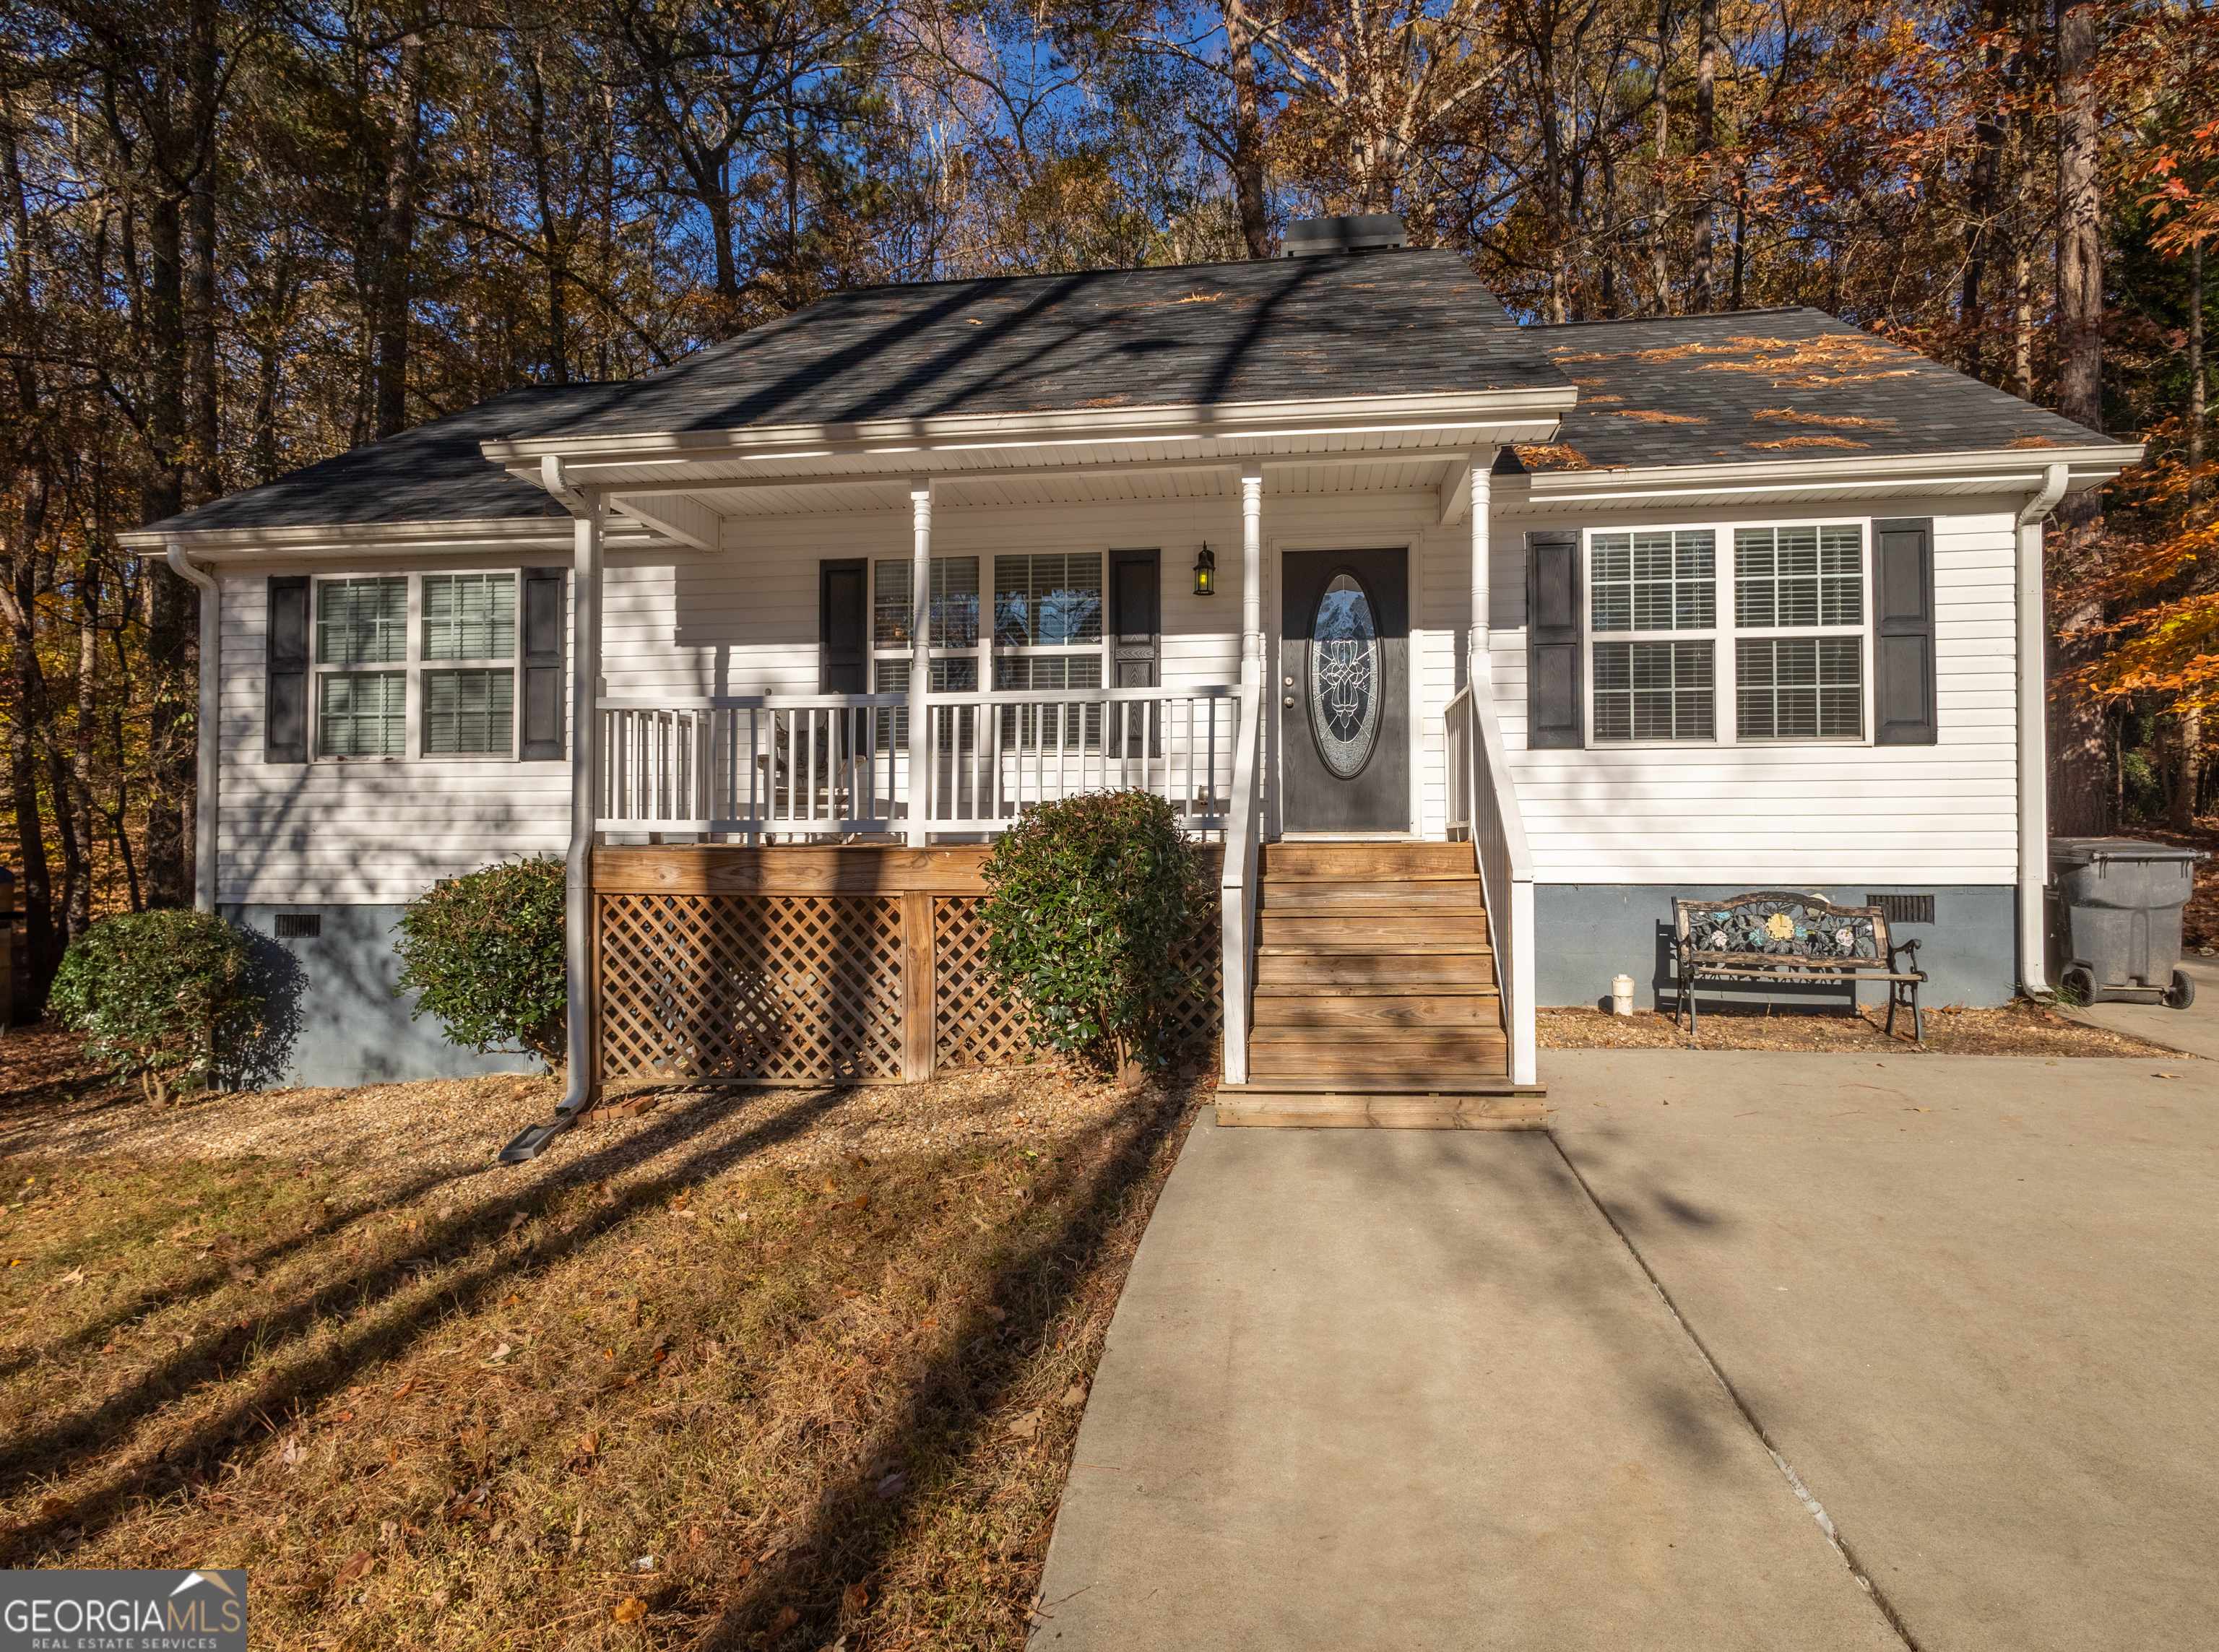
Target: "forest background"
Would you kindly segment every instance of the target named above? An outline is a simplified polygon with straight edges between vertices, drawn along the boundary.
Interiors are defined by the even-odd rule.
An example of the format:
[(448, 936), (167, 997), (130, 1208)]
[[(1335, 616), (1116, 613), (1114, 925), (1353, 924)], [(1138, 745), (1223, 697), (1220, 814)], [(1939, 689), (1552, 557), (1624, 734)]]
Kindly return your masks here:
[(16, 870), (34, 1000), (67, 941), (103, 912), (190, 901), (196, 593), (163, 567), (123, 553), (117, 533), (515, 387), (640, 375), (838, 289), (863, 283), (1268, 256), (1289, 220), (1322, 211), (1399, 211), (1415, 244), (1457, 248), (1520, 317), (1550, 320), (1812, 304), (2099, 429), (2148, 443), (2149, 461), (2054, 524), (2048, 539), (2054, 825), (2061, 832), (2196, 822), (2219, 784), (2219, 531), (2209, 430), (2206, 258), (2219, 217), (2219, 14), (2184, 0), (1226, 0), (1197, 5), (1134, 0), (467, 0), (425, 4), (208, 0), (11, 0), (0, 16), (0, 863)]

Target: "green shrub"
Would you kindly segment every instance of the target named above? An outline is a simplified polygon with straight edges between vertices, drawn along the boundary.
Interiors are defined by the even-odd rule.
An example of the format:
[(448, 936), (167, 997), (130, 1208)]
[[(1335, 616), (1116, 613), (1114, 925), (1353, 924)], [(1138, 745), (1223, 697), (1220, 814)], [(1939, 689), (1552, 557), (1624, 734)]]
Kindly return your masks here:
[(265, 997), (246, 933), (209, 912), (167, 910), (113, 916), (97, 922), (69, 947), (52, 986), (48, 1006), (64, 1024), (87, 1035), (87, 1053), (125, 1076), (136, 1077), (150, 1101), (166, 1102), (176, 1090), (205, 1088), (236, 1063), (259, 1032)]
[(985, 866), (989, 962), (1001, 988), (1026, 1006), (1034, 1040), (1104, 1067), (1168, 1054), (1169, 1009), (1194, 985), (1178, 971), (1176, 955), (1206, 897), (1199, 856), (1179, 833), (1171, 805), (1146, 792), (1125, 791), (1084, 795), (1029, 809), (995, 844)]
[(535, 1055), (552, 1068), (559, 1065), (564, 1047), (567, 1003), (564, 931), (564, 863), (555, 857), (507, 861), (442, 881), (407, 905), (398, 926), (397, 950), (403, 962), (396, 993), (420, 991), (411, 1018), (430, 1014), (440, 1020), (451, 1041), (469, 1046), (482, 1053), (498, 1049)]

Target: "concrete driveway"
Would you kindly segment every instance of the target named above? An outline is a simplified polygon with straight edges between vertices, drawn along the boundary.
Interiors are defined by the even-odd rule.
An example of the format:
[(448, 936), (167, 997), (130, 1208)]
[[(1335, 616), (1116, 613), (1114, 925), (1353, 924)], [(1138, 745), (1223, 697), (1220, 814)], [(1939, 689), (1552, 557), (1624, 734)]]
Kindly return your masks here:
[(1195, 1130), (1142, 1245), (1093, 1389), (1049, 1556), (1036, 1649), (1302, 1647), (1973, 1649), (2209, 1647), (2219, 1640), (2219, 1086), (2199, 1063), (1785, 1055), (1671, 1051), (1551, 1054), (1551, 1134)]
[(2076, 1019), (2211, 1059), (2219, 1059), (2219, 960), (2185, 956), (2180, 966), (2195, 984), (2197, 997), (2186, 1010), (2170, 1010), (2160, 1003), (2107, 1002), (2069, 1011)]

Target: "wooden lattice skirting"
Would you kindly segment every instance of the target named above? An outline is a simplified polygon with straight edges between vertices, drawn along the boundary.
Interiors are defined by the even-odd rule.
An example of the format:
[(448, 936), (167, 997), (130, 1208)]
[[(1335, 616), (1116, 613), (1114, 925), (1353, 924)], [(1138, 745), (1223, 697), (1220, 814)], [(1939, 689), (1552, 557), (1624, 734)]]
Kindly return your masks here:
[[(1000, 1065), (1033, 1059), (1021, 1008), (996, 992), (986, 968), (979, 870), (985, 848), (666, 847), (600, 849), (594, 858), (597, 1071), (601, 1083), (792, 1084), (922, 1082), (936, 1070)], [(1190, 986), (1181, 998), (1181, 1040), (1197, 1048), (1217, 1036), (1221, 1015), (1215, 913), (1191, 936), (1179, 963)]]

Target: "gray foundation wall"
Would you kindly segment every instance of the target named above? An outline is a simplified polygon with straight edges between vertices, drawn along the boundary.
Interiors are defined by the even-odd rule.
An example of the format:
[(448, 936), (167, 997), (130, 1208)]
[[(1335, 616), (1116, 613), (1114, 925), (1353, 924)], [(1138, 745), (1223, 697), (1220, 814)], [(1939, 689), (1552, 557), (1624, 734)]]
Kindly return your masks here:
[[(1749, 886), (1536, 884), (1534, 893), (1538, 938), (1536, 1002), (1542, 1006), (1593, 1006), (1609, 997), (1612, 978), (1621, 972), (1633, 977), (1638, 1006), (1671, 1009), (1675, 990), (1670, 939), (1673, 897), (1716, 898), (1748, 891)], [(1935, 923), (1893, 925), (1895, 939), (1920, 941), (1918, 965), (1930, 978), (1920, 991), (1922, 1006), (1994, 1006), (2010, 1002), (2017, 988), (2016, 891), (2010, 885), (1874, 885), (1822, 887), (1813, 891), (1838, 904), (1861, 905), (1874, 893), (1919, 893), (1935, 896)], [(1845, 1005), (1849, 995), (1841, 987), (1780, 989), (1706, 982), (1700, 1001)], [(1866, 1002), (1884, 1002), (1882, 989), (1867, 985), (1861, 993)]]
[[(401, 967), (392, 941), (403, 908), (395, 905), (226, 905), (221, 914), (252, 931), (277, 987), (270, 1061), (259, 1081), (267, 1087), (333, 1086), (538, 1070), (538, 1064), (526, 1056), (478, 1055), (468, 1047), (449, 1043), (436, 1017), (410, 1018), (413, 996), (396, 997), (392, 991)], [(321, 920), (316, 937), (277, 939), (275, 918), (280, 913), (314, 914)]]

